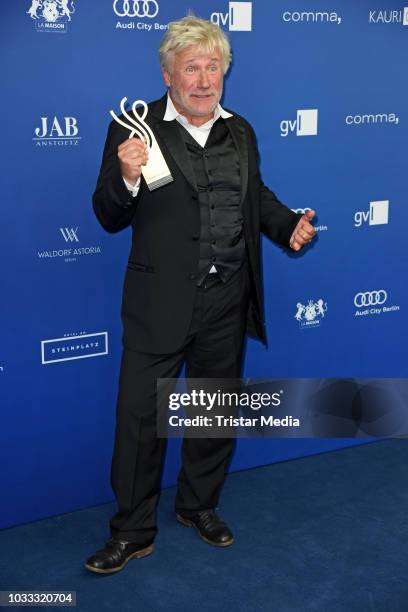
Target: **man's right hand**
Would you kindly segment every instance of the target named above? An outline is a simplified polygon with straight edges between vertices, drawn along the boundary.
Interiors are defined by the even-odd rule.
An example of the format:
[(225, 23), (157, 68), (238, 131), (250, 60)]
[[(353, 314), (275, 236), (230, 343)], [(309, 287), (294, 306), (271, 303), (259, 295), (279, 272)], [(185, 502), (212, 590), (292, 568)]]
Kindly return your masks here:
[(140, 177), (142, 170), (142, 166), (147, 164), (148, 158), (148, 148), (145, 142), (136, 138), (130, 138), (118, 146), (118, 155), (122, 176), (129, 184), (134, 185)]

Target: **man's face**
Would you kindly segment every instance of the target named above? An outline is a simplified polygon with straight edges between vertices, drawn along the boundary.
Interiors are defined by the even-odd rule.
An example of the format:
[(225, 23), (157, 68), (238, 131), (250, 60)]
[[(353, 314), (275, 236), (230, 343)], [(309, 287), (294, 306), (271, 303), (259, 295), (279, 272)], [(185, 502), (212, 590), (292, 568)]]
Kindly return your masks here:
[(221, 55), (218, 49), (209, 54), (202, 51), (196, 46), (191, 46), (174, 55), (170, 73), (163, 68), (163, 76), (166, 84), (170, 89), (171, 98), (177, 110), (188, 118), (193, 117), (211, 118), (222, 94), (223, 84), (223, 75)]

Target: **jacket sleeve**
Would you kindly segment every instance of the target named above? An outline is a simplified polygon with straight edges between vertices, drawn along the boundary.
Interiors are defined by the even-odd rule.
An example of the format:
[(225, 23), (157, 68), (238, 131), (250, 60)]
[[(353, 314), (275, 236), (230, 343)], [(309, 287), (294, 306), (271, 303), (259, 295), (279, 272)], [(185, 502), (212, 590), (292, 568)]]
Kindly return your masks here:
[(101, 166), (95, 191), (93, 195), (93, 208), (96, 215), (103, 228), (107, 231), (112, 233), (117, 232), (129, 226), (132, 220), (142, 188), (142, 184), (136, 197), (132, 197), (132, 195), (127, 188), (121, 174), (119, 161), (117, 153), (118, 146), (128, 138), (128, 132), (123, 128), (112, 121), (109, 127), (104, 149)]
[(262, 233), (268, 237), (274, 242), (284, 247), (289, 247), (290, 238), (298, 222), (302, 215), (295, 213), (282, 203), (275, 194), (264, 184), (260, 175), (259, 166), (259, 153), (255, 134), (251, 126), (249, 126), (252, 143), (255, 152), (256, 164), (257, 182), (259, 186), (260, 227)]

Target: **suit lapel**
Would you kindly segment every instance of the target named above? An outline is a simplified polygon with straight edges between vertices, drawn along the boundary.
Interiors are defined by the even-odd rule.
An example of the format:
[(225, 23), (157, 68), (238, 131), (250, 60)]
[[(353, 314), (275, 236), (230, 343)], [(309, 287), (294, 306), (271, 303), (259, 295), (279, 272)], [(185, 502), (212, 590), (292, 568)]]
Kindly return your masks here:
[[(180, 127), (176, 121), (163, 121), (167, 103), (167, 93), (160, 100), (149, 106), (149, 112), (147, 118), (151, 120), (151, 126), (155, 131), (161, 142), (168, 150), (189, 183), (197, 191), (197, 187), (194, 172), (188, 152), (180, 133)], [(244, 200), (246, 195), (248, 184), (248, 151), (247, 140), (244, 127), (238, 123), (234, 116), (224, 120), (232, 137), (238, 153), (240, 162), (241, 184), (241, 205)]]
[(240, 163), (241, 185), (241, 205), (244, 200), (246, 195), (248, 183), (248, 152), (247, 141), (244, 127), (239, 124), (233, 117), (224, 120), (227, 126), (233, 139), (235, 145), (238, 152)]
[(197, 187), (194, 174), (193, 169), (189, 155), (181, 135), (179, 126), (175, 120), (169, 121), (158, 120), (154, 122), (154, 127), (157, 131), (157, 134), (163, 142), (174, 159), (187, 180), (197, 192)]

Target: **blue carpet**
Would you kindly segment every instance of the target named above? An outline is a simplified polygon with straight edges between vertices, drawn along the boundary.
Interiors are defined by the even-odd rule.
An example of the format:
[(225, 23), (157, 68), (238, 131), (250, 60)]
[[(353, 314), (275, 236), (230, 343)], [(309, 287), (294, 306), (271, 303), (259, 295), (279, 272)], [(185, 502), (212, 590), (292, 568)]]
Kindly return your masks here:
[(77, 590), (77, 609), (86, 612), (101, 610), (148, 612), (256, 611), (381, 612), (408, 612), (408, 441), (394, 440), (365, 445), (235, 473), (228, 476), (219, 513), (232, 527), (236, 540), (233, 546), (223, 549), (214, 548), (201, 541), (194, 530), (186, 528), (175, 522), (173, 511), (174, 488), (163, 490), (159, 509), (159, 533), (154, 554), (148, 558), (131, 561), (121, 573), (109, 576), (93, 575), (83, 568), (83, 561), (103, 544), (108, 535), (107, 525), (115, 505), (109, 504), (0, 531), (0, 590)]

